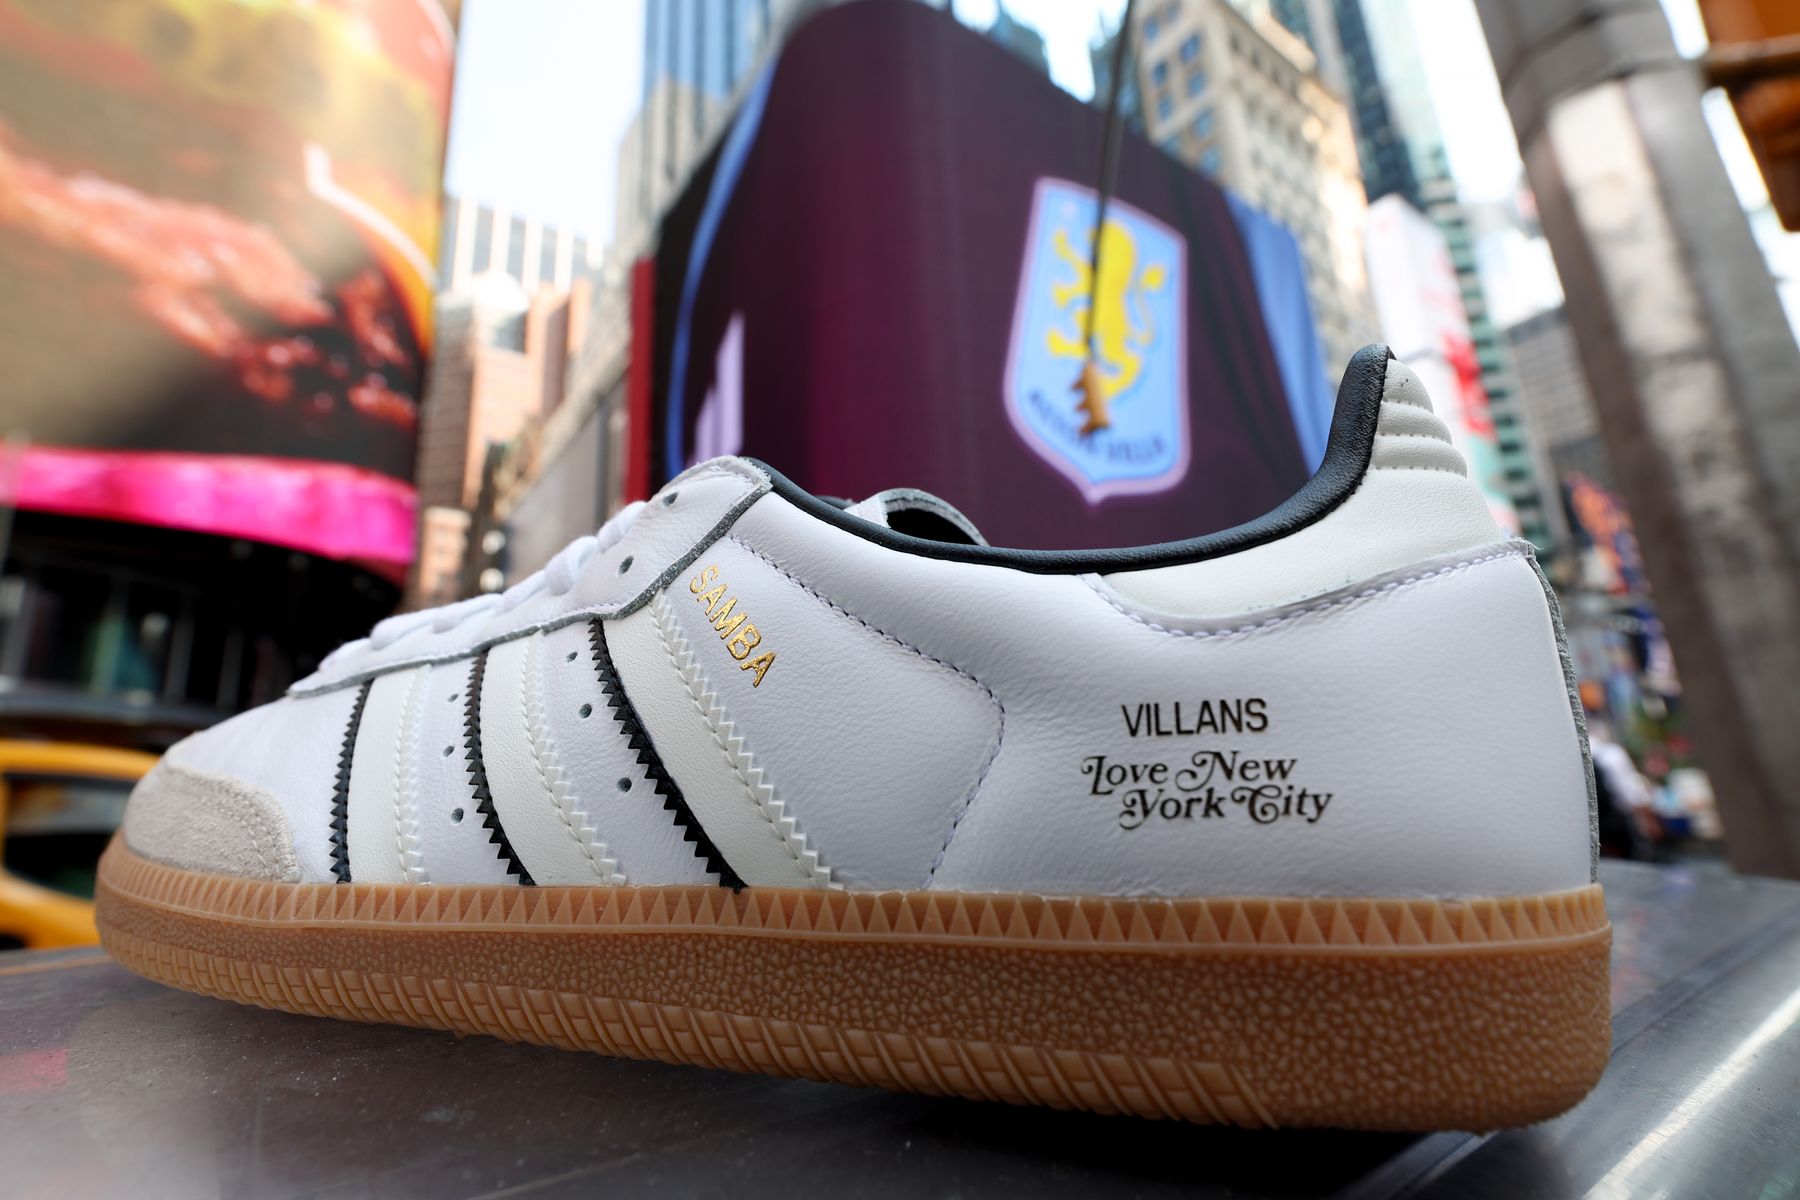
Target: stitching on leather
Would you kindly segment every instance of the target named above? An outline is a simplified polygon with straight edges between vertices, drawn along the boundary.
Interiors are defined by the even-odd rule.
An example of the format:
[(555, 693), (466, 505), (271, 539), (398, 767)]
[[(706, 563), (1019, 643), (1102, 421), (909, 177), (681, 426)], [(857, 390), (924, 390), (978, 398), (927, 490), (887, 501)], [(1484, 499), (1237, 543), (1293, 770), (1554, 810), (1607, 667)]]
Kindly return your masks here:
[[(164, 761), (157, 764), (157, 770), (164, 770), (178, 778), (185, 776), (192, 791), (185, 791), (179, 799), (186, 802), (198, 801), (215, 814), (227, 818), (249, 836), (260, 874), (266, 877), (282, 875), (279, 851), (272, 846), (265, 847), (258, 828), (259, 820), (251, 820), (252, 810), (228, 803), (215, 793), (215, 789), (239, 793), (238, 799), (246, 799), (240, 794), (249, 790), (248, 786), (226, 777), (194, 768), (165, 757)], [(270, 829), (271, 843), (275, 840), (274, 831)]]
[[(597, 838), (589, 839), (582, 836), (584, 829), (595, 833), (586, 813), (578, 808), (576, 800), (561, 786), (561, 767), (547, 760), (555, 757), (554, 742), (548, 729), (540, 693), (542, 686), (541, 669), (542, 635), (534, 635), (527, 641), (520, 679), (520, 699), (527, 743), (545, 797), (558, 814), (566, 830), (582, 852), (594, 874), (604, 883), (619, 884), (626, 881), (609, 846)], [(574, 822), (577, 815), (583, 820), (579, 829)], [(557, 771), (558, 780), (551, 780), (550, 771)]]
[[(792, 814), (787, 812), (785, 802), (776, 798), (754, 753), (736, 729), (680, 628), (665, 591), (652, 600), (650, 610), (660, 642), (697, 713), (708, 726), (711, 736), (751, 802), (805, 877), (830, 883), (830, 872)], [(752, 781), (744, 765), (747, 759), (758, 778)], [(759, 786), (768, 791), (768, 799), (758, 792)]]
[(982, 787), (996, 760), (1004, 737), (1005, 707), (993, 690), (973, 674), (950, 662), (932, 655), (876, 626), (822, 594), (770, 556), (733, 533), (726, 535), (728, 539), (768, 565), (824, 605), (886, 641), (926, 661), (953, 672), (979, 689), (996, 708), (997, 728), (992, 744), (973, 785), (954, 814), (944, 842), (929, 868), (923, 885), (929, 886), (941, 866), (965, 816)]
[(1465, 472), (1460, 469), (1448, 467), (1421, 465), (1399, 465), (1371, 464), (1369, 471), (1432, 471), (1451, 474), (1461, 477), (1466, 477)]
[(1493, 561), (1524, 556), (1522, 549), (1509, 545), (1504, 549), (1393, 580), (1350, 594), (1334, 596), (1328, 600), (1291, 609), (1261, 621), (1229, 628), (1193, 630), (1173, 629), (1158, 623), (1127, 607), (1102, 586), (1097, 575), (1082, 576), (1089, 587), (1112, 607), (1126, 617), (1155, 631), (1173, 636), (1200, 639), (1248, 634), (1304, 617), (1357, 603), (1438, 577), (1462, 571), (1474, 566)]
[[(395, 781), (394, 808), (395, 840), (400, 869), (407, 882), (428, 882), (420, 866), (418, 881), (413, 879), (414, 870), (409, 858), (407, 840), (410, 835), (416, 841), (417, 824), (410, 812), (416, 805), (416, 782), (414, 778), (418, 744), (418, 719), (421, 714), (416, 708), (423, 688), (432, 668), (428, 665), (413, 670), (401, 709), (401, 725), (396, 739), (394, 770)], [(408, 835), (409, 825), (415, 831)]]

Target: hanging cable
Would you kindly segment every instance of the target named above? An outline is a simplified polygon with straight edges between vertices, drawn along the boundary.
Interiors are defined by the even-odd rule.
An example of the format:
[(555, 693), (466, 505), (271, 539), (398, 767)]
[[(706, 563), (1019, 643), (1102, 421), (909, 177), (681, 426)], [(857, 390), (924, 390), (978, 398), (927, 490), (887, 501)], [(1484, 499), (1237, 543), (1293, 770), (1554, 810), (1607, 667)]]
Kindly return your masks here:
[(1085, 337), (1087, 356), (1076, 388), (1082, 397), (1076, 409), (1086, 417), (1081, 432), (1084, 437), (1110, 426), (1111, 422), (1103, 390), (1104, 382), (1098, 362), (1096, 315), (1107, 211), (1115, 185), (1124, 123), (1120, 105), (1135, 27), (1133, 21), (1136, 0), (1126, 0), (1123, 17), (1113, 45), (1103, 138), (1096, 190), (1097, 200), (1090, 255)]

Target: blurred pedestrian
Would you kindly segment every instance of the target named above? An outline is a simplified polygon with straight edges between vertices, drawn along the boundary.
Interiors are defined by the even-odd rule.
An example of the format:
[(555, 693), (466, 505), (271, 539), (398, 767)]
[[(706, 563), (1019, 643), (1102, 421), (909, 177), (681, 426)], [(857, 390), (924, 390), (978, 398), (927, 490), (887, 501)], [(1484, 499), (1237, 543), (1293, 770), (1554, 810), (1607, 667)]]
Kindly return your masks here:
[(1649, 861), (1661, 836), (1661, 824), (1654, 810), (1652, 791), (1626, 748), (1613, 739), (1609, 725), (1596, 719), (1590, 723), (1589, 736), (1595, 778), (1601, 852), (1609, 856)]

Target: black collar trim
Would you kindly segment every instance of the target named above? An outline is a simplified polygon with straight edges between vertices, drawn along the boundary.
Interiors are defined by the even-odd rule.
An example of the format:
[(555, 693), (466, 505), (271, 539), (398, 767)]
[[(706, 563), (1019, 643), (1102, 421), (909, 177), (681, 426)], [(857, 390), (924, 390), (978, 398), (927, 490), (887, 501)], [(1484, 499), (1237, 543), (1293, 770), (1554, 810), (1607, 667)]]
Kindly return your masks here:
[(1185, 540), (1131, 548), (1088, 550), (1033, 550), (947, 543), (903, 534), (849, 514), (836, 504), (811, 494), (759, 460), (749, 460), (769, 476), (773, 493), (819, 520), (892, 550), (943, 560), (1006, 567), (1037, 574), (1099, 574), (1177, 565), (1224, 556), (1281, 539), (1317, 522), (1341, 505), (1359, 486), (1370, 462), (1391, 353), (1384, 344), (1366, 346), (1352, 358), (1339, 386), (1325, 455), (1316, 473), (1293, 496), (1263, 516), (1233, 528)]

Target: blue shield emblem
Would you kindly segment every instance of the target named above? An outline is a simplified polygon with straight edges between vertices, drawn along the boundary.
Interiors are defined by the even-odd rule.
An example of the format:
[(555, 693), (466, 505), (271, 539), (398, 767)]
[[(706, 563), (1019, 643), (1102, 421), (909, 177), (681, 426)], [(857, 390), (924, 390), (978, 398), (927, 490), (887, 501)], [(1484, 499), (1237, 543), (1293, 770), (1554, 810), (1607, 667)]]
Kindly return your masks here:
[[(1042, 178), (1037, 182), (1017, 297), (1005, 384), (1007, 411), (1018, 434), (1039, 456), (1074, 483), (1091, 505), (1112, 495), (1149, 493), (1167, 489), (1185, 477), (1190, 457), (1185, 355), (1185, 241), (1178, 233), (1144, 213), (1115, 199), (1108, 203), (1099, 279), (1089, 286), (1097, 196), (1091, 189), (1061, 179)], [(1090, 295), (1094, 371), (1083, 373), (1089, 358)]]

